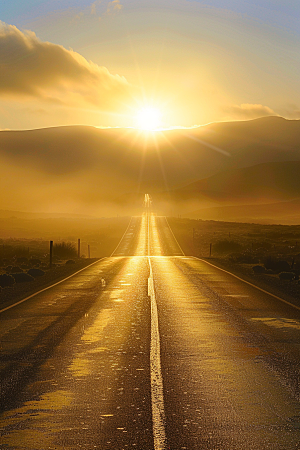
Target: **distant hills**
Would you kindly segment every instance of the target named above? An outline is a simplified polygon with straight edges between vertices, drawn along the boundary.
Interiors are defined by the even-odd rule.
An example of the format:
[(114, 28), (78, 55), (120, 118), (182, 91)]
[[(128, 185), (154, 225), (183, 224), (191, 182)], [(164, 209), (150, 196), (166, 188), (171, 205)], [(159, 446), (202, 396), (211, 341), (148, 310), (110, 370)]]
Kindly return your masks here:
[(232, 169), (220, 172), (210, 177), (199, 180), (173, 192), (174, 199), (182, 200), (206, 198), (215, 202), (244, 203), (261, 203), (284, 200), (288, 200), (300, 197), (300, 161), (284, 161), (280, 162), (272, 162), (264, 163), (249, 167), (236, 169)]
[(299, 174), (300, 162), (300, 121), (283, 119), (279, 117), (267, 117), (243, 122), (217, 123), (191, 129), (171, 130), (149, 134), (132, 129), (100, 129), (82, 126), (61, 127), (26, 131), (0, 131), (0, 160), (2, 171), (0, 179), (1, 195), (0, 209), (50, 213), (54, 212), (98, 216), (137, 213), (141, 209), (144, 193), (151, 194), (160, 212), (190, 214), (206, 207), (219, 207), (242, 204), (273, 203), (300, 198)]
[(274, 224), (296, 225), (300, 223), (300, 199), (289, 201), (268, 204), (248, 205), (222, 206), (198, 209), (198, 210), (188, 213), (187, 216), (191, 218), (200, 218), (204, 220), (213, 220), (237, 222), (251, 223)]

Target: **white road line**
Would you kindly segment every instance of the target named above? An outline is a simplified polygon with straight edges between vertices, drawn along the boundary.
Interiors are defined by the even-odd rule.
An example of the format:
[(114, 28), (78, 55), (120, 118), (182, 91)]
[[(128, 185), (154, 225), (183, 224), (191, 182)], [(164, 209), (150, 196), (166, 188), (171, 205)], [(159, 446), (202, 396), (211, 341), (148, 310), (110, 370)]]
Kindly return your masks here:
[(112, 257), (119, 247), (123, 240), (123, 239), (127, 233), (131, 224), (133, 217), (131, 217), (131, 218), (125, 232), (124, 233), (122, 237), (117, 246), (110, 256)]
[(158, 314), (154, 288), (152, 267), (150, 258), (148, 255), (148, 259), (150, 271), (150, 275), (148, 279), (148, 295), (151, 300), (151, 332), (150, 355), (151, 390), (152, 415), (154, 444), (154, 450), (164, 450), (167, 448), (165, 428), (165, 414), (164, 407), (163, 384), (161, 371), (160, 350), (160, 340), (158, 324)]
[(177, 244), (179, 248), (182, 253), (183, 256), (185, 256), (185, 255), (175, 236), (170, 226), (166, 216), (165, 215), (165, 219), (167, 223), (172, 235), (173, 235), (173, 237)]
[(213, 264), (207, 261), (197, 257), (192, 256), (191, 258), (199, 260), (206, 263), (211, 266), (220, 270), (247, 284), (268, 295), (298, 310), (300, 310), (300, 307), (283, 299), (283, 298), (277, 296), (261, 288), (254, 284), (243, 279), (232, 273)]
[(147, 253), (149, 257), (150, 255), (150, 225), (149, 216), (149, 212), (147, 212)]
[(58, 285), (71, 278), (77, 274), (81, 272), (102, 260), (106, 258), (104, 257), (87, 266), (82, 269), (63, 279), (33, 294), (5, 308), (0, 310), (0, 314), (1, 313), (14, 307), (22, 303), (39, 294), (52, 288), (53, 287)]

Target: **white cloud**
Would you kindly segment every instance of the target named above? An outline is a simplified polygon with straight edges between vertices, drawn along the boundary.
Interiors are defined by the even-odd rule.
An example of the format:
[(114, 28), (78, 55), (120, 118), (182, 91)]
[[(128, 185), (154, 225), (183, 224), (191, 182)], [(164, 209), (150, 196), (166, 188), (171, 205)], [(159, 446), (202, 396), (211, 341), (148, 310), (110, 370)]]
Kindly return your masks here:
[(267, 116), (272, 116), (277, 115), (272, 109), (266, 106), (259, 104), (243, 104), (239, 105), (232, 105), (222, 108), (226, 115), (226, 118), (241, 120), (246, 119), (250, 119)]
[(31, 31), (21, 31), (14, 26), (0, 22), (0, 96), (13, 97), (19, 100), (26, 97), (37, 98), (52, 103), (73, 106), (89, 106), (111, 110), (115, 110), (118, 104), (123, 103), (132, 98), (133, 88), (124, 77), (111, 74), (106, 67), (102, 67), (86, 59), (78, 53), (55, 44), (48, 42), (43, 42)]

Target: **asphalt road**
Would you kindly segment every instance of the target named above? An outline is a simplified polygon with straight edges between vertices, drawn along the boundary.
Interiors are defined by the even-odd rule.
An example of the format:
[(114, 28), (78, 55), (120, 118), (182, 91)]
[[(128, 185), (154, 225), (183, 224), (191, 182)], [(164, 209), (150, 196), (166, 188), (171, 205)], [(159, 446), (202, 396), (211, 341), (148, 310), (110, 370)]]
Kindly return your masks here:
[(166, 219), (150, 214), (132, 218), (127, 231), (112, 257), (103, 259), (66, 281), (0, 313), (1, 352), (0, 357), (1, 381), (1, 449), (60, 450), (86, 449), (193, 450), (300, 450), (299, 356), (300, 350), (300, 310), (199, 259), (184, 256), (169, 227)]

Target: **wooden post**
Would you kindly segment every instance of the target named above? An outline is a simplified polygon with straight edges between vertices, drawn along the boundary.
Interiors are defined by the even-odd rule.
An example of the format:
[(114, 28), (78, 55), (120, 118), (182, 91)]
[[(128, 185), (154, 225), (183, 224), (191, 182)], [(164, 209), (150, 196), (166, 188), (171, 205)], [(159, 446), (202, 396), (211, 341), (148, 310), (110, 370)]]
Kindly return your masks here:
[(212, 243), (210, 243), (210, 252), (209, 256), (211, 257), (212, 251)]
[(53, 241), (50, 241), (50, 269), (52, 266), (53, 250)]
[(78, 239), (78, 258), (80, 258), (80, 239)]
[(88, 257), (90, 260), (90, 245), (88, 245)]

